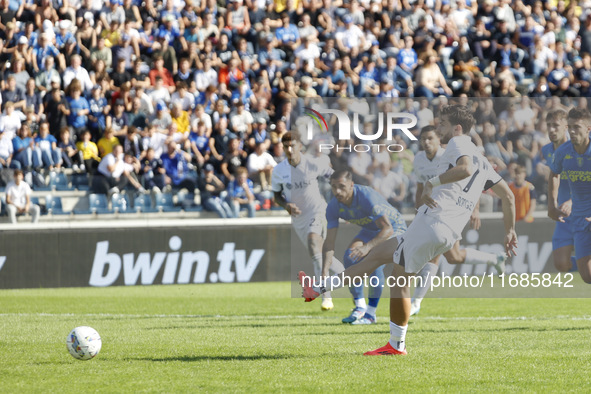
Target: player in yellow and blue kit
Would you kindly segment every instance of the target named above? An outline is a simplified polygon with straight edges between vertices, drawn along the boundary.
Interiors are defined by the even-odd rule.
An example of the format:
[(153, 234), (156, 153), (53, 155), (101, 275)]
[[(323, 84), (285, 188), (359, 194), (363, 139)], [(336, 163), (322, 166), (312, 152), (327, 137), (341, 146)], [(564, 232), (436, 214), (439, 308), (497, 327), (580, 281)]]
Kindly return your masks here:
[[(554, 154), (549, 181), (548, 215), (553, 219), (561, 222), (565, 221), (565, 217), (570, 216), (571, 224), (574, 235), (575, 254), (580, 275), (586, 283), (591, 283), (591, 197), (591, 147), (589, 133), (591, 129), (591, 113), (585, 109), (573, 108), (568, 115), (568, 125), (570, 140), (559, 147)], [(558, 206), (558, 192), (561, 173), (566, 174), (570, 188), (572, 201), (572, 211), (570, 215)]]
[[(572, 254), (574, 243), (573, 234), (570, 223), (571, 219), (567, 215), (562, 222), (558, 220), (552, 239), (554, 265), (560, 272), (568, 272), (576, 268), (576, 259)], [(541, 149), (542, 155), (548, 165), (551, 165), (555, 152), (560, 146), (568, 141), (568, 130), (567, 113), (563, 110), (558, 109), (549, 112), (546, 116), (546, 121), (549, 139), (552, 141)], [(566, 173), (562, 173), (560, 179), (560, 183), (557, 196), (557, 205), (559, 209), (570, 215), (572, 204), (570, 189)]]
[[(383, 196), (370, 187), (355, 185), (352, 180), (352, 173), (346, 170), (335, 172), (331, 177), (331, 186), (334, 197), (329, 203), (326, 211), (327, 225), (327, 236), (323, 249), (323, 275), (327, 276), (329, 267), (334, 253), (335, 242), (339, 224), (339, 218), (362, 227), (361, 231), (355, 236), (345, 254), (343, 262), (346, 268), (361, 261), (377, 245), (395, 236), (403, 234), (407, 229), (406, 225), (399, 211), (390, 205)], [(368, 297), (368, 305), (366, 305), (362, 286), (350, 287), (355, 302), (355, 307), (349, 316), (343, 319), (343, 323), (360, 324), (371, 324), (376, 322), (376, 309), (378, 305), (384, 283), (383, 265), (371, 274), (370, 278), (378, 278), (377, 287), (375, 280), (370, 279), (370, 287)]]

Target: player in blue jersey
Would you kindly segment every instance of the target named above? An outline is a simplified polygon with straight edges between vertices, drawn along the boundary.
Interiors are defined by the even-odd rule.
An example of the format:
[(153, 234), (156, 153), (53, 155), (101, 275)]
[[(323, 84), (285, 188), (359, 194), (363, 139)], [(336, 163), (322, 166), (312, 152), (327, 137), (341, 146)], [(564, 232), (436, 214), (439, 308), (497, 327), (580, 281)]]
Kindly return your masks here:
[[(561, 179), (557, 197), (557, 205), (560, 212), (556, 212), (554, 215), (565, 217), (564, 221), (558, 221), (552, 238), (553, 254), (553, 259), (556, 269), (562, 272), (570, 272), (576, 265), (576, 260), (572, 255), (574, 243), (570, 220), (569, 216), (571, 212), (572, 204), (569, 186), (566, 173), (562, 173), (560, 179)], [(549, 139), (552, 141), (541, 149), (542, 155), (549, 167), (550, 166), (555, 152), (560, 146), (568, 141), (568, 130), (567, 113), (561, 109), (548, 112), (546, 116), (546, 121)]]
[[(329, 203), (326, 211), (327, 225), (327, 236), (323, 249), (323, 276), (327, 276), (329, 267), (334, 255), (335, 244), (340, 218), (363, 228), (351, 242), (345, 253), (343, 262), (346, 268), (358, 263), (376, 246), (385, 241), (406, 231), (407, 227), (399, 211), (390, 205), (385, 198), (372, 188), (353, 184), (351, 171), (343, 170), (334, 173), (331, 177), (331, 186), (334, 197)], [(363, 286), (351, 286), (350, 290), (355, 302), (355, 307), (349, 316), (343, 319), (343, 323), (360, 324), (372, 324), (376, 322), (376, 311), (381, 295), (384, 282), (383, 266), (379, 266), (370, 276), (378, 278), (377, 287), (375, 280), (370, 287), (366, 306), (363, 290)]]
[[(591, 197), (591, 148), (589, 134), (591, 130), (591, 113), (585, 109), (574, 108), (569, 111), (568, 118), (568, 125), (570, 140), (559, 147), (555, 152), (550, 168), (548, 208), (548, 214), (551, 218), (560, 222), (564, 222), (567, 216), (571, 217), (571, 224), (574, 236), (575, 257), (580, 275), (586, 283), (591, 283)], [(559, 208), (558, 195), (561, 173), (565, 173), (569, 183), (572, 201), (572, 211), (569, 215)]]

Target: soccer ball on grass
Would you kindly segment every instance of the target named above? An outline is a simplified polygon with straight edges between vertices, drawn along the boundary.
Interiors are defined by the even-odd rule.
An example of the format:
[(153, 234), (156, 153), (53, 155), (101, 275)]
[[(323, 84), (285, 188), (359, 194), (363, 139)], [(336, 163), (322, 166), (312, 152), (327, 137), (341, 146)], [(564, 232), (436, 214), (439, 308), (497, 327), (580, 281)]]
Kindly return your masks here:
[(68, 336), (66, 342), (67, 348), (70, 354), (75, 358), (79, 360), (88, 360), (95, 357), (100, 351), (102, 344), (101, 338), (97, 331), (90, 327), (86, 326), (81, 326), (73, 329)]

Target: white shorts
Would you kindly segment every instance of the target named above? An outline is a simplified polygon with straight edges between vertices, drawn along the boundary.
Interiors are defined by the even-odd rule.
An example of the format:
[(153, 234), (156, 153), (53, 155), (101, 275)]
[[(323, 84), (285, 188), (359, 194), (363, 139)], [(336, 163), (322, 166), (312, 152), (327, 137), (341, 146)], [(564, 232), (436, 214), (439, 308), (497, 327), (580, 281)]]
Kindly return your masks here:
[(313, 212), (303, 217), (292, 218), (292, 224), (295, 231), (298, 236), (304, 245), (308, 246), (308, 234), (313, 233), (320, 235), (324, 239), (326, 238), (327, 226), (327, 222), (325, 214), (320, 212), (316, 213)]
[(398, 246), (393, 257), (395, 263), (404, 267), (407, 273), (417, 273), (423, 268), (426, 263), (430, 261), (435, 257), (444, 253), (451, 249), (459, 238), (456, 235), (449, 227), (442, 222), (434, 218), (424, 214), (418, 213), (404, 234), (398, 236)]

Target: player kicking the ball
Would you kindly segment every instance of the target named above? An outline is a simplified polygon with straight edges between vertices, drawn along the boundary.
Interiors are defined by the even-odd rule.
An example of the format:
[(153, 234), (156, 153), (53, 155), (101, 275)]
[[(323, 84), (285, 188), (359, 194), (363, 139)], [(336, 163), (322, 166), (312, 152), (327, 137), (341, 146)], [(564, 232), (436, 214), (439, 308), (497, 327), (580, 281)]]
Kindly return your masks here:
[[(415, 157), (413, 167), (418, 182), (415, 200), (415, 206), (418, 210), (422, 204), (421, 200), (424, 184), (430, 179), (444, 172), (447, 168), (438, 165), (445, 151), (434, 126), (426, 126), (421, 130), (420, 141), (422, 149)], [(461, 248), (458, 240), (452, 248), (443, 255), (450, 264), (487, 264), (494, 267), (499, 275), (503, 274), (505, 270), (506, 253), (495, 254), (483, 252), (472, 248)], [(419, 273), (422, 279), (421, 283), (417, 283), (411, 303), (411, 316), (419, 313), (422, 300), (430, 287), (432, 277), (437, 274), (438, 269), (439, 255), (427, 263)], [(470, 219), (472, 226), (477, 231), (480, 227), (478, 201)]]
[[(591, 130), (591, 114), (588, 110), (576, 108), (570, 110), (568, 114), (568, 127), (570, 140), (560, 145), (554, 154), (550, 168), (548, 208), (548, 214), (551, 218), (564, 223), (566, 215), (571, 217), (571, 227), (573, 231), (576, 261), (581, 278), (587, 283), (591, 283), (591, 197), (591, 147), (589, 134)], [(558, 207), (558, 198), (560, 178), (562, 173), (566, 173), (572, 199), (572, 212), (569, 216)]]
[[(506, 182), (496, 173), (488, 161), (473, 144), (468, 134), (474, 123), (474, 119), (467, 107), (458, 105), (443, 107), (440, 117), (439, 134), (443, 143), (448, 143), (447, 149), (441, 158), (441, 164), (449, 169), (440, 175), (425, 182), (422, 198), (425, 204), (420, 207), (407, 232), (397, 238), (397, 242), (384, 242), (374, 249), (363, 261), (348, 268), (341, 274), (328, 279), (333, 289), (346, 282), (343, 278), (351, 278), (371, 272), (384, 263), (384, 258), (395, 248), (393, 258), (395, 263), (392, 277), (396, 279), (409, 273), (419, 273), (426, 263), (451, 249), (460, 238), (463, 229), (469, 220), (482, 191), (491, 188), (501, 198), (506, 233), (504, 243), (508, 256), (514, 255), (517, 244), (517, 236), (515, 232), (515, 208), (514, 197)], [(410, 294), (408, 285), (403, 287), (391, 286), (390, 313), (390, 340), (386, 345), (364, 355), (406, 355), (405, 337), (410, 315)], [(314, 299), (318, 294), (310, 285), (310, 280), (300, 271), (299, 278), (303, 287), (303, 294), (307, 301)], [(327, 288), (320, 288), (319, 292), (325, 292)]]
[[(333, 172), (332, 168), (309, 156), (301, 153), (302, 145), (298, 137), (293, 132), (286, 132), (282, 138), (282, 144), (287, 158), (278, 164), (273, 170), (271, 181), (271, 187), (274, 193), (275, 202), (286, 210), (292, 217), (292, 224), (297, 235), (307, 248), (313, 262), (315, 275), (320, 277), (322, 273), (322, 250), (327, 228), (325, 213), (327, 205), (319, 190), (318, 181), (319, 177), (329, 178)], [(330, 294), (323, 294), (323, 300), (321, 306), (322, 311), (333, 309), (333, 303)], [(332, 272), (341, 272), (344, 268), (341, 262), (333, 257), (331, 267)]]
[[(335, 244), (340, 219), (359, 225), (362, 229), (354, 238), (347, 249), (343, 260), (345, 267), (360, 263), (365, 256), (375, 247), (393, 237), (404, 233), (407, 227), (399, 211), (393, 207), (375, 190), (366, 186), (354, 185), (352, 178), (352, 173), (346, 169), (333, 173), (330, 183), (334, 197), (329, 203), (326, 212), (326, 216), (328, 223), (328, 230), (323, 249), (323, 276), (328, 276), (328, 270), (334, 254)], [(355, 307), (349, 316), (343, 319), (342, 323), (361, 324), (372, 324), (376, 322), (376, 311), (384, 285), (383, 265), (370, 274), (377, 279), (369, 289), (367, 307), (365, 302), (363, 286), (349, 286), (354, 299)]]

